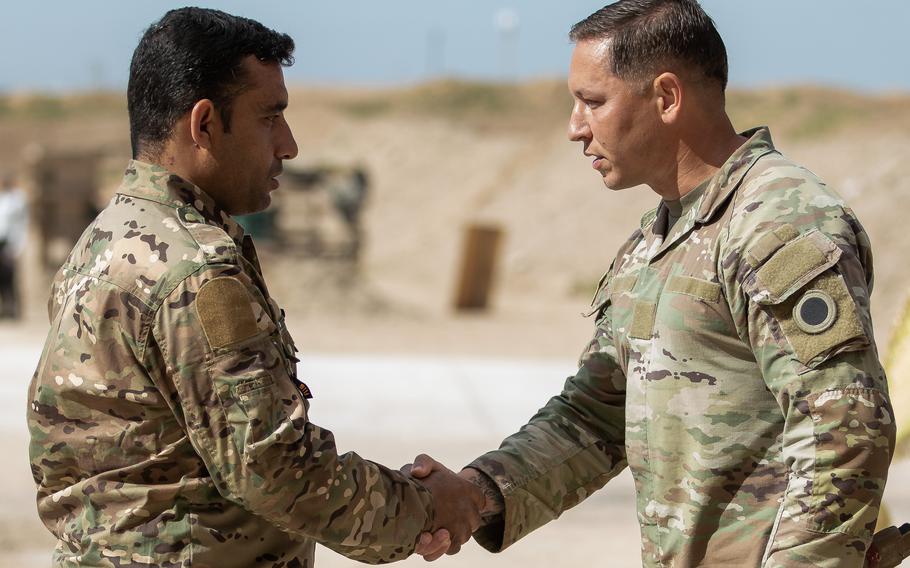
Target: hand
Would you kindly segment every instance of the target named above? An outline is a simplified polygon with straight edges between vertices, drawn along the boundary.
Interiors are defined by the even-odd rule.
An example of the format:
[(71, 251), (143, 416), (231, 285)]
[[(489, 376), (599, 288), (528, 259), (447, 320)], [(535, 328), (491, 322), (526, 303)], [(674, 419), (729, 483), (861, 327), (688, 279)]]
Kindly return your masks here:
[(415, 460), (413, 465), (404, 466), (401, 471), (410, 475), (431, 491), (436, 505), (436, 514), (433, 526), (434, 534), (424, 533), (418, 542), (416, 552), (429, 561), (439, 558), (443, 553), (455, 554), (480, 526), (481, 522), (480, 511), (484, 504), (484, 497), (479, 488), (426, 455), (420, 454)]

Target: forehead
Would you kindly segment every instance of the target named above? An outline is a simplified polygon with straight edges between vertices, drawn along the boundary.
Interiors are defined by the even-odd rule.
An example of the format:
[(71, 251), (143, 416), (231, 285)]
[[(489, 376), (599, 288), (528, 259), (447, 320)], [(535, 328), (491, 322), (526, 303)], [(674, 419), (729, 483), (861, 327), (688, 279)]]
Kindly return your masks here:
[(281, 65), (276, 62), (263, 62), (252, 56), (248, 56), (241, 63), (243, 74), (242, 81), (245, 87), (237, 99), (245, 99), (254, 104), (272, 105), (287, 101), (288, 96)]
[(612, 73), (609, 53), (610, 39), (590, 39), (578, 41), (573, 51), (569, 72), (569, 85), (572, 90), (609, 82), (619, 79)]

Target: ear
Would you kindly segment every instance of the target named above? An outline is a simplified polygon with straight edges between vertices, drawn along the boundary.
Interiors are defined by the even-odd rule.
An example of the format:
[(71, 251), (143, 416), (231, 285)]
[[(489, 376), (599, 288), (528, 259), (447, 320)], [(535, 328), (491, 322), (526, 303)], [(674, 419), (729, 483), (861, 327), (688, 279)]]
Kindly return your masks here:
[(680, 113), (684, 98), (684, 91), (682, 83), (678, 75), (670, 72), (664, 72), (654, 79), (653, 86), (655, 97), (655, 101), (661, 120), (667, 124), (671, 124), (679, 120)]
[(221, 127), (220, 117), (218, 114), (212, 101), (208, 99), (203, 99), (196, 102), (191, 111), (190, 116), (190, 132), (192, 140), (197, 147), (204, 148), (211, 151), (213, 145), (213, 136)]

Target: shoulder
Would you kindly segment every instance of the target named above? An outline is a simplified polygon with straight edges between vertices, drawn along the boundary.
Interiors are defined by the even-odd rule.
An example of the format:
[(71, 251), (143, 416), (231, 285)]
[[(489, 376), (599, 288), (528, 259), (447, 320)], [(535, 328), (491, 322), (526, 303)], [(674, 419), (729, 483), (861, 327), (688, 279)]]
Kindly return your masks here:
[(728, 230), (721, 240), (721, 258), (723, 270), (755, 303), (769, 305), (783, 304), (810, 283), (830, 272), (838, 275), (854, 290), (872, 289), (872, 254), (869, 239), (855, 215), (840, 196), (812, 172), (775, 153), (761, 159), (744, 179), (735, 197)]
[(206, 224), (200, 215), (190, 206), (177, 208), (159, 203), (117, 194), (89, 227), (80, 239), (68, 263), (70, 268), (86, 276), (94, 277), (134, 296), (153, 309), (184, 279), (208, 265), (238, 264), (240, 254), (237, 245), (223, 229)]
[(775, 153), (761, 158), (744, 179), (735, 197), (730, 224), (731, 234), (748, 235), (761, 235), (787, 224), (802, 232), (815, 229), (834, 235), (853, 231), (854, 215), (841, 197), (814, 173), (779, 154)]

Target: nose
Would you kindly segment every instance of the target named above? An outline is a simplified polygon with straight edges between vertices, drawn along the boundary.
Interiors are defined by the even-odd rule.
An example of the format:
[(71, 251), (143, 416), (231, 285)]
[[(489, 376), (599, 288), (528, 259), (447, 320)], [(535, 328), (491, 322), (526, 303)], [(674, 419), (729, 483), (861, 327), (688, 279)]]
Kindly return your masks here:
[(567, 134), (570, 141), (582, 141), (589, 140), (591, 136), (590, 130), (584, 115), (584, 107), (582, 102), (575, 100), (568, 123), (568, 130)]
[(284, 119), (281, 120), (284, 126), (280, 133), (275, 147), (276, 151), (276, 157), (281, 160), (289, 160), (295, 158), (298, 154), (298, 147), (290, 127)]

